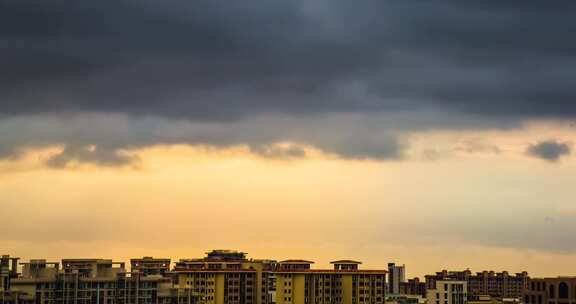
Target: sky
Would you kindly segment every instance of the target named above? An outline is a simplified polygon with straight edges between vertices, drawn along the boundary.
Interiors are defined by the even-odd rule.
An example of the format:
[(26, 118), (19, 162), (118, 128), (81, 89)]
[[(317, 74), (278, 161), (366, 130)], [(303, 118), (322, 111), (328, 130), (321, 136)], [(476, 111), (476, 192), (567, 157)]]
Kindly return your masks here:
[(327, 267), (330, 260), (351, 258), (364, 261), (364, 267), (385, 268), (388, 261), (407, 265), (408, 275), (415, 276), (447, 269), (528, 271), (534, 276), (575, 275), (576, 267), (575, 147), (576, 137), (576, 1), (323, 0), (258, 0), (246, 1), (208, 0), (77, 0), (0, 0), (0, 218), (0, 250), (23, 258), (108, 257), (122, 260), (145, 255), (176, 258), (199, 257), (212, 248), (239, 249), (256, 258), (303, 258), (317, 261), (317, 267)]

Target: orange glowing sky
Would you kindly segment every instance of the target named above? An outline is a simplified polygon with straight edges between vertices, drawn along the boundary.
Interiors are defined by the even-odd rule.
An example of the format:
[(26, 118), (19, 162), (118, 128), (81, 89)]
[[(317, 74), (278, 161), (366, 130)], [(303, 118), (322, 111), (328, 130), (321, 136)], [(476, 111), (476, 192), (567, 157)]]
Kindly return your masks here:
[(443, 269), (454, 269), (527, 271), (536, 276), (573, 274), (576, 270), (576, 257), (573, 232), (576, 228), (574, 200), (576, 175), (576, 160), (569, 155), (553, 163), (525, 154), (526, 145), (552, 137), (567, 142), (576, 140), (571, 125), (559, 122), (526, 123), (521, 129), (508, 130), (415, 132), (405, 136), (410, 148), (404, 159), (391, 161), (345, 160), (310, 148), (305, 158), (268, 158), (252, 154), (243, 147), (220, 148), (180, 145), (165, 145), (130, 151), (141, 159), (137, 165), (121, 167), (102, 167), (82, 164), (56, 169), (43, 165), (42, 160), (59, 151), (59, 147), (28, 151), (22, 158), (3, 161), (0, 165), (0, 201), (4, 222), (0, 244), (1, 251), (25, 258), (108, 257), (123, 260), (142, 255), (165, 256), (173, 258), (196, 257), (213, 248), (240, 249), (257, 258), (302, 258), (314, 260), (317, 267), (327, 267), (330, 259), (351, 258), (364, 261), (364, 267), (384, 268), (387, 262), (406, 263), (409, 275), (421, 275)]

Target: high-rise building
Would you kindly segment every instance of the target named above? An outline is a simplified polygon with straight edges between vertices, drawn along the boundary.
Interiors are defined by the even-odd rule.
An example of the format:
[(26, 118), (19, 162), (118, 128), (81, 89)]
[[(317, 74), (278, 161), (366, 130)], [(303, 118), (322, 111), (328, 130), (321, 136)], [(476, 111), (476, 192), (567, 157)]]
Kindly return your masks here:
[(434, 288), (427, 290), (427, 304), (466, 304), (468, 299), (467, 290), (467, 281), (445, 280), (436, 280)]
[(176, 278), (179, 302), (184, 303), (231, 304), (263, 304), (272, 303), (270, 292), (273, 273), (275, 266), (275, 261), (247, 259), (245, 253), (227, 250), (212, 250), (205, 258), (195, 259), (182, 259), (177, 262), (173, 271)]
[(276, 272), (276, 304), (299, 304), (312, 303), (316, 304), (333, 303), (352, 304), (385, 303), (386, 290), (385, 285), (387, 272), (383, 270), (363, 270), (358, 268), (360, 262), (348, 260), (333, 261), (334, 268), (326, 270), (318, 269), (311, 269), (312, 261), (300, 260), (287, 260), (279, 263)]
[(526, 304), (576, 304), (576, 277), (557, 277), (555, 278), (531, 278), (523, 293), (523, 302)]
[(394, 263), (388, 263), (388, 293), (391, 294), (400, 294), (400, 285), (405, 282), (405, 265), (399, 266)]
[(428, 289), (434, 288), (436, 280), (455, 280), (466, 281), (468, 284), (468, 296), (477, 296), (486, 295), (498, 299), (512, 298), (521, 299), (523, 291), (528, 284), (529, 278), (527, 272), (518, 273), (511, 275), (505, 271), (497, 273), (493, 271), (485, 271), (474, 274), (469, 270), (461, 271), (449, 271), (443, 270), (442, 272), (438, 272), (434, 275), (426, 275), (426, 285)]

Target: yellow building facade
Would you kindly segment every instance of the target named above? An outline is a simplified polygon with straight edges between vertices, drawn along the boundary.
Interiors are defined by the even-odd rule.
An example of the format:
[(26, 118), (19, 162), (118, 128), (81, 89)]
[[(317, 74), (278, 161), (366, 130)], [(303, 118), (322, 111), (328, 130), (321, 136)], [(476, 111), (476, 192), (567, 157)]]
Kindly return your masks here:
[(276, 272), (276, 292), (275, 299), (277, 304), (318, 304), (331, 303), (354, 304), (366, 304), (385, 303), (386, 277), (387, 270), (361, 270), (357, 268), (360, 262), (347, 260), (332, 262), (334, 269), (325, 270), (313, 269), (309, 266), (314, 262), (302, 260), (287, 260), (279, 263)]
[(218, 304), (265, 304), (272, 303), (271, 292), (271, 275), (273, 277), (274, 261), (246, 259), (245, 254), (240, 252), (224, 250), (215, 250), (208, 253), (207, 257), (200, 259), (183, 259), (176, 263), (173, 272), (176, 278), (176, 284), (178, 295), (178, 302), (182, 304), (195, 303)]

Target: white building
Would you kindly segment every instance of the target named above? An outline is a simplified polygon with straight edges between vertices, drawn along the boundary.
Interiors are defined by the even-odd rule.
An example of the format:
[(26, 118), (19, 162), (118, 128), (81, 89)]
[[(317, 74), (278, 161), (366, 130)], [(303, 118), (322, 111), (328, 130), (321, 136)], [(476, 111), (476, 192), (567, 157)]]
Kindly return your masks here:
[(436, 283), (436, 289), (427, 289), (427, 304), (467, 304), (467, 281), (443, 280), (437, 280)]

